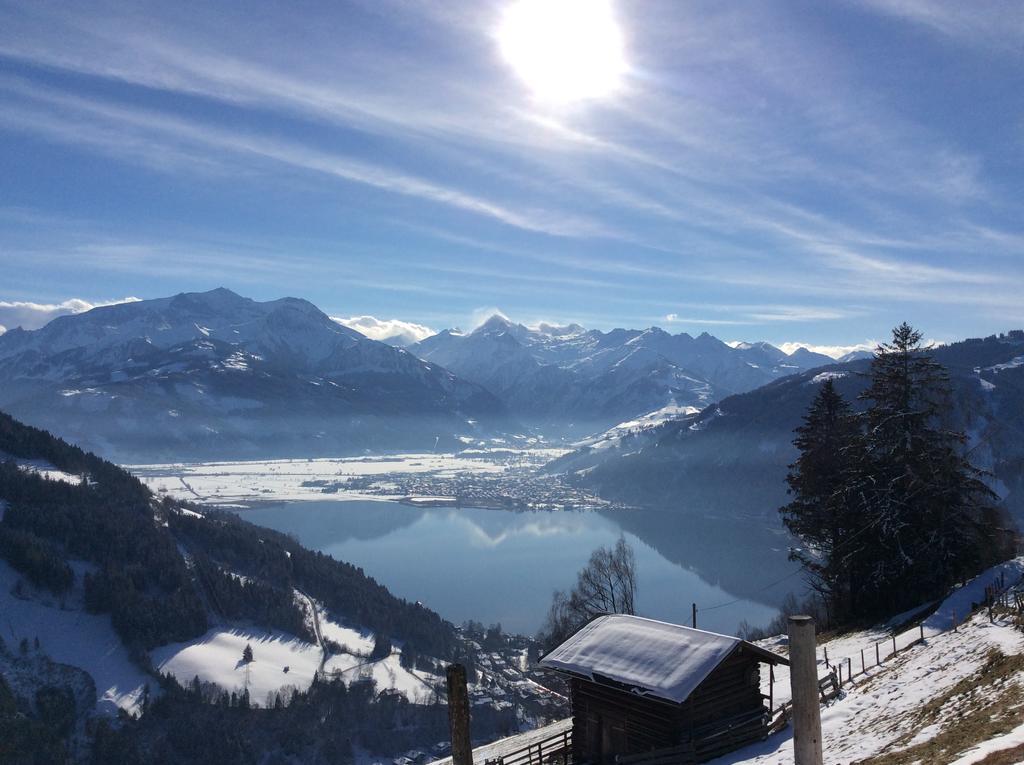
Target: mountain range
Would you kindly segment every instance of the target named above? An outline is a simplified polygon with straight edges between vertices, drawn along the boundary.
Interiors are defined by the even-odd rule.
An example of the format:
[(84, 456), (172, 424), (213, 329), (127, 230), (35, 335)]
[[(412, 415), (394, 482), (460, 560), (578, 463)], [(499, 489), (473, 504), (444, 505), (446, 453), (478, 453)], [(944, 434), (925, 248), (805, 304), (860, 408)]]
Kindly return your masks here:
[(490, 392), (404, 350), (370, 339), (334, 321), (307, 301), (291, 298), (259, 303), (224, 289), (108, 306), (58, 318), (36, 331), (14, 329), (0, 336), (0, 408), (108, 456), (136, 460), (187, 456), (191, 458), (349, 453), (367, 449), (421, 449), (457, 445), (456, 436), (505, 425), (505, 408)]
[(588, 330), (579, 325), (556, 326), (543, 324), (530, 328), (496, 314), (468, 334), (448, 329), (408, 347), (417, 356), (445, 367), (462, 378), (480, 384), (498, 397), (513, 415), (552, 434), (583, 436), (666, 407), (703, 407), (732, 394), (751, 390), (781, 377), (835, 362), (832, 358), (801, 348), (791, 355), (765, 342), (730, 345), (704, 332), (695, 338), (687, 333), (671, 334), (657, 327), (641, 329)]
[[(864, 405), (856, 397), (867, 387), (870, 362), (864, 359), (827, 366), (784, 378), (743, 394), (730, 396), (697, 412), (644, 428), (614, 431), (548, 465), (549, 472), (564, 473), (590, 490), (611, 499), (652, 507), (673, 508), (673, 524), (688, 523), (687, 519), (724, 518), (779, 528), (777, 508), (786, 502), (785, 471), (796, 455), (792, 437), (821, 382), (831, 378), (839, 392), (856, 407)], [(990, 482), (1019, 527), (1024, 528), (1024, 331), (1017, 330), (996, 336), (963, 341), (934, 349), (932, 354), (948, 370), (953, 391), (946, 415), (948, 425), (967, 434), (970, 460), (990, 473)]]
[(39, 330), (14, 329), (0, 336), (0, 408), (112, 458), (135, 461), (342, 454), (374, 450), (457, 448), (468, 441), (531, 430), (547, 436), (578, 439), (655, 412), (684, 412), (834, 360), (802, 348), (790, 355), (767, 343), (727, 344), (709, 335), (670, 334), (659, 328), (588, 330), (578, 325), (528, 327), (496, 314), (470, 333), (446, 330), (404, 348), (371, 339), (331, 318), (306, 300), (291, 298), (258, 302), (222, 289), (108, 306), (57, 318)]

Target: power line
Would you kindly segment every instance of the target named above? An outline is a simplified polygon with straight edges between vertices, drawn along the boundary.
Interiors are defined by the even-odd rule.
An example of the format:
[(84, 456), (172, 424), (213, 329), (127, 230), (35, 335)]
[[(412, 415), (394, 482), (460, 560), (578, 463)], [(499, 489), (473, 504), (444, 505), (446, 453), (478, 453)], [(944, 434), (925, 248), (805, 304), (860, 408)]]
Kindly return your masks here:
[[(800, 567), (777, 580), (770, 583), (759, 589), (748, 594), (750, 595), (760, 593), (804, 571), (806, 567), (801, 565)], [(747, 597), (739, 597), (733, 600), (708, 607), (699, 608), (699, 612), (709, 611), (735, 604), (747, 599)]]

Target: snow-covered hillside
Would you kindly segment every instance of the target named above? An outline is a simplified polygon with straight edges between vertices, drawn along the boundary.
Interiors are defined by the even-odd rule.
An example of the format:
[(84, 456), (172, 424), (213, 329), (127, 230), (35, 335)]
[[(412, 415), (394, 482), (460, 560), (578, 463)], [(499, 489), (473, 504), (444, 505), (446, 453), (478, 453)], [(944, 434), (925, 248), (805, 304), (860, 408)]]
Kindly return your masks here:
[[(818, 645), (819, 676), (826, 676), (825, 652), (832, 667), (842, 663), (845, 677), (848, 658), (855, 674), (852, 682), (845, 680), (841, 696), (822, 709), (823, 743), (826, 763), (935, 763), (980, 763), (988, 753), (1024, 745), (1024, 636), (1016, 614), (1002, 610), (991, 621), (986, 609), (970, 615), (973, 605), (983, 601), (985, 587), (1003, 581), (1009, 586), (1020, 586), (1024, 570), (1024, 558), (1019, 558), (985, 572), (947, 598), (923, 623), (924, 642), (915, 644), (923, 628), (915, 626), (896, 636), (897, 653), (892, 655), (892, 634), (883, 626), (830, 639)], [(717, 765), (789, 765), (793, 760), (791, 726), (764, 741), (713, 761)], [(777, 704), (790, 698), (788, 670), (777, 667), (774, 694)], [(762, 643), (773, 650), (786, 650), (784, 637)], [(1018, 759), (1000, 760), (1005, 763), (1024, 761), (1024, 749)], [(860, 674), (862, 650), (867, 673)], [(876, 644), (882, 664), (876, 666)]]
[[(97, 711), (114, 715), (120, 708), (133, 713), (138, 711), (146, 685), (156, 689), (156, 680), (142, 671), (131, 659), (128, 651), (113, 628), (109, 616), (87, 613), (82, 602), (81, 575), (87, 568), (84, 564), (76, 565), (76, 582), (72, 590), (61, 598), (33, 587), (4, 561), (0, 559), (0, 636), (11, 651), (18, 651), (23, 639), (33, 653), (38, 652), (57, 662), (82, 669), (90, 675), (95, 685)], [(36, 637), (39, 641), (39, 649), (35, 648)]]

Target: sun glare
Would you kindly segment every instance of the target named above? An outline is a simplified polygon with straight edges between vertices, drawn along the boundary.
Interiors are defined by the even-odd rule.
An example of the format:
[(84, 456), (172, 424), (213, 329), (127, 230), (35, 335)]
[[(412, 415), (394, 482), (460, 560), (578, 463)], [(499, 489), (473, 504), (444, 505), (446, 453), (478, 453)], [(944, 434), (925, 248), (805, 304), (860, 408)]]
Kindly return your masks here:
[(609, 96), (620, 87), (626, 70), (623, 37), (609, 0), (517, 0), (505, 10), (498, 33), (501, 53), (517, 75), (539, 100), (561, 103)]

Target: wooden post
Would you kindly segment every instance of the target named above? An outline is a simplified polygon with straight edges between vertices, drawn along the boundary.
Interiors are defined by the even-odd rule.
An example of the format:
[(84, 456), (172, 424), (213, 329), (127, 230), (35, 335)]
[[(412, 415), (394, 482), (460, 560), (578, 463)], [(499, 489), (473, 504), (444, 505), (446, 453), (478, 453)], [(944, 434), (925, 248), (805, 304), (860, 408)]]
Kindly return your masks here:
[(896, 656), (897, 652), (896, 643), (896, 637), (894, 633), (892, 636), (893, 652), (893, 656)]
[(695, 602), (692, 605), (692, 626), (695, 630), (697, 627), (697, 606)]
[(853, 674), (852, 669), (852, 658), (848, 657), (847, 659), (848, 669), (848, 682), (852, 679)]
[(827, 646), (823, 646), (824, 657), (824, 661), (827, 668), (831, 669), (831, 665), (829, 661), (828, 655), (828, 651)]
[(876, 641), (875, 645), (876, 659), (876, 666), (880, 665), (879, 645)]
[(788, 620), (794, 736), (794, 765), (823, 765), (818, 679), (816, 665), (816, 641), (814, 620), (809, 616), (789, 616)]
[(919, 625), (920, 631), (920, 639), (922, 643), (924, 642), (923, 623), (922, 621)]
[(866, 668), (864, 656), (864, 652), (863, 648), (861, 649), (860, 650), (860, 655), (862, 666), (862, 674), (866, 672)]
[(453, 765), (473, 765), (470, 729), (470, 711), (465, 667), (461, 664), (452, 664), (447, 667), (447, 692), (452, 751), (452, 759)]

